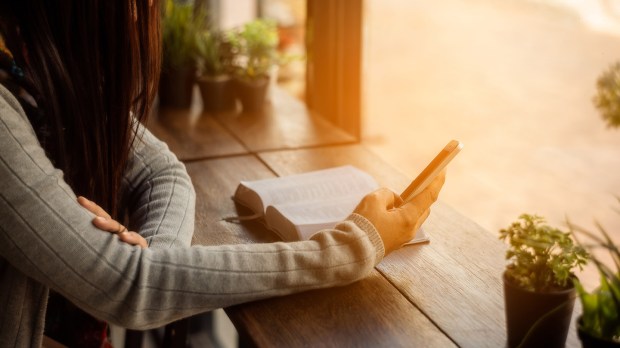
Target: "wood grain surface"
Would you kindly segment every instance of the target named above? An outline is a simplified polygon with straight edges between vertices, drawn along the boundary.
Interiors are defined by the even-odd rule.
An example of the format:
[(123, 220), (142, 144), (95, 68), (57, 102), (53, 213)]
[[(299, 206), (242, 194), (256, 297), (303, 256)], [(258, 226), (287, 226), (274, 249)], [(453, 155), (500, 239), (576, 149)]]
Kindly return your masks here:
[[(235, 306), (225, 310), (240, 333), (241, 343), (267, 347), (282, 346), (448, 347), (456, 345), (466, 347), (504, 347), (506, 342), (503, 295), (501, 275), (505, 267), (505, 245), (497, 239), (497, 234), (485, 230), (439, 200), (423, 227), (430, 236), (431, 243), (405, 247), (387, 256), (366, 279), (344, 287), (317, 290)], [(235, 205), (231, 198), (239, 182), (292, 174), (342, 165), (351, 164), (370, 173), (383, 186), (400, 193), (414, 177), (399, 172), (361, 145), (353, 144), (354, 138), (325, 121), (310, 114), (301, 103), (275, 88), (271, 104), (260, 114), (230, 112), (213, 115), (202, 114), (200, 103), (194, 103), (189, 110), (157, 110), (147, 126), (157, 137), (166, 142), (179, 158), (185, 161), (197, 194), (194, 244), (210, 245), (248, 243), (265, 243), (277, 241), (278, 237), (259, 222), (232, 223), (223, 221), (223, 217), (251, 214), (248, 210)], [(567, 343), (568, 347), (579, 347), (573, 324)], [(449, 173), (444, 190), (450, 190)], [(574, 319), (581, 310), (577, 302)]]
[(366, 278), (348, 286), (317, 290), (235, 306), (227, 309), (226, 312), (238, 329), (240, 336), (240, 346), (254, 345), (260, 347), (454, 347), (453, 343), (383, 277), (376, 271)]
[[(501, 276), (505, 266), (505, 245), (492, 234), (440, 201), (433, 208), (430, 216), (423, 227), (430, 236), (431, 243), (405, 247), (388, 256), (376, 268), (460, 347), (503, 347), (506, 343), (503, 290)], [(260, 154), (261, 159), (280, 176), (346, 164), (351, 164), (370, 173), (382, 184), (398, 192), (404, 189), (411, 179), (389, 167), (379, 158), (360, 145), (273, 152)], [(573, 324), (567, 342), (567, 347), (579, 346)], [(443, 190), (450, 189), (449, 174)], [(573, 318), (577, 317), (580, 309), (577, 305)]]
[(214, 118), (201, 112), (200, 108), (193, 107), (187, 110), (181, 109), (158, 109), (148, 121), (147, 127), (156, 137), (167, 143), (172, 152), (176, 154), (179, 159), (184, 161), (248, 153), (248, 150)]
[[(454, 344), (439, 330), (386, 279), (375, 270), (368, 279), (343, 287), (311, 291), (299, 294), (241, 305), (226, 310), (245, 342), (267, 347), (282, 346), (290, 347), (305, 346), (379, 346), (404, 347), (425, 345), (449, 347)], [(232, 202), (231, 196), (240, 180), (254, 180), (276, 176), (254, 156), (238, 156), (187, 163), (187, 167), (197, 193), (196, 216), (196, 226), (193, 243), (205, 245), (268, 242), (278, 240), (275, 234), (265, 229), (260, 223), (242, 224), (223, 222), (222, 217), (246, 213)]]
[(223, 221), (225, 217), (252, 214), (248, 211), (236, 206), (232, 199), (235, 189), (241, 180), (254, 180), (276, 176), (270, 171), (253, 155), (240, 156), (200, 161), (185, 164), (196, 192), (196, 214), (195, 229), (192, 244), (215, 245), (266, 242), (270, 242), (278, 240), (275, 234), (269, 231), (259, 222), (235, 223)]
[(215, 116), (227, 130), (234, 134), (240, 142), (252, 152), (336, 144), (352, 143), (357, 140), (352, 136), (321, 118), (311, 114), (301, 102), (278, 88), (273, 88), (271, 102), (267, 104), (262, 113), (220, 113)]

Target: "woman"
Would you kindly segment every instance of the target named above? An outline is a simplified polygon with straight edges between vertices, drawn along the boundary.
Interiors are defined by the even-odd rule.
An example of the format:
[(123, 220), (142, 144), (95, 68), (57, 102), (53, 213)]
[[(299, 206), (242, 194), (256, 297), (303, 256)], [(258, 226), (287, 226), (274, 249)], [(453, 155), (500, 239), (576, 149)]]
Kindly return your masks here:
[[(194, 226), (194, 192), (183, 165), (139, 123), (147, 117), (156, 91), (159, 68), (159, 14), (157, 2), (147, 1), (21, 0), (0, 3), (0, 33), (5, 41), (8, 81), (0, 87), (0, 346), (37, 346), (41, 344), (48, 293), (52, 289), (94, 317), (133, 329), (155, 328), (180, 318), (238, 303), (312, 289), (347, 284), (363, 278), (388, 253), (410, 240), (427, 215), (443, 184), (443, 176), (410, 203), (403, 205), (396, 194), (381, 189), (365, 197), (350, 217), (331, 230), (320, 231), (307, 242), (188, 247)], [(128, 217), (130, 232), (118, 222)]]

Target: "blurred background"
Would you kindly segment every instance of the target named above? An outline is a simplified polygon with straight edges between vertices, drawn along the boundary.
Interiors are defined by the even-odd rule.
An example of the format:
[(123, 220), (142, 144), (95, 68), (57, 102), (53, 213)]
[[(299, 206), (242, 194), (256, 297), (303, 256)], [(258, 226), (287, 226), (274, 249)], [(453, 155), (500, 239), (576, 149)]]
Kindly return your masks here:
[[(391, 165), (413, 178), (450, 139), (459, 139), (466, 146), (449, 167), (447, 181), (439, 198), (495, 235), (525, 213), (541, 215), (554, 227), (566, 228), (568, 220), (593, 231), (599, 222), (618, 243), (620, 238), (620, 65), (611, 66), (620, 61), (620, 0), (260, 0), (178, 0), (173, 3), (191, 6), (190, 11), (203, 8), (211, 32), (235, 33), (238, 40), (254, 40), (263, 45), (262, 59), (287, 58), (267, 68), (271, 86), (285, 91), (306, 105), (311, 112), (327, 119), (348, 132)], [(201, 53), (203, 64), (198, 70), (199, 79), (232, 72), (221, 66), (208, 66), (205, 62), (214, 61), (212, 36), (205, 34)], [(235, 330), (219, 309), (204, 320), (212, 320), (224, 346), (236, 346)], [(258, 18), (274, 22), (277, 33), (277, 55), (272, 54), (273, 41), (259, 42), (264, 33), (271, 35), (272, 26), (255, 25)], [(597, 283), (597, 273), (590, 269), (578, 276), (589, 290)], [(236, 62), (235, 75), (242, 69), (247, 81), (250, 52), (243, 52), (245, 59)], [(181, 10), (170, 24), (183, 27), (185, 13)], [(171, 34), (179, 43), (183, 37), (173, 30)], [(607, 85), (596, 85), (603, 77)], [(397, 192), (405, 188), (392, 187)]]
[(367, 28), (365, 56), (364, 142), (389, 161), (411, 175), (415, 174), (427, 160), (451, 137), (466, 143), (464, 150), (449, 168), (449, 177), (441, 198), (492, 232), (505, 227), (520, 214), (526, 212), (542, 215), (555, 225), (565, 226), (565, 219), (593, 228), (595, 218), (611, 231), (620, 232), (619, 204), (615, 197), (620, 194), (620, 130), (608, 128), (593, 104), (597, 77), (620, 57), (620, 1), (445, 0), (436, 2), (387, 0), (366, 2)]
[[(620, 59), (620, 0), (376, 0), (307, 1), (303, 0), (203, 0), (196, 3), (206, 7), (212, 26), (221, 30), (233, 30), (257, 18), (275, 20), (279, 36), (278, 51), (282, 54), (297, 57), (278, 67), (272, 77), (278, 87), (295, 96), (313, 111), (346, 130), (390, 164), (413, 178), (450, 139), (458, 139), (466, 145), (449, 167), (447, 182), (439, 198), (495, 235), (525, 213), (541, 215), (554, 227), (566, 229), (568, 220), (593, 231), (599, 222), (618, 242), (620, 234), (620, 67), (610, 70)], [(604, 75), (612, 83), (606, 92), (609, 104), (598, 109), (594, 97), (603, 93), (596, 83)], [(583, 275), (586, 286), (597, 283), (597, 273), (591, 269)], [(601, 117), (605, 113), (616, 115), (615, 121)]]
[[(566, 219), (592, 229), (597, 220), (610, 231), (620, 234), (620, 204), (616, 198), (620, 193), (620, 129), (609, 127), (593, 103), (597, 78), (620, 58), (620, 0), (444, 0), (431, 2), (418, 0), (382, 0), (342, 1), (337, 6), (361, 10), (360, 91), (359, 129), (356, 134), (365, 145), (410, 176), (415, 176), (449, 139), (460, 139), (465, 145), (464, 150), (450, 166), (448, 180), (440, 198), (492, 232), (507, 226), (522, 213), (540, 214), (554, 225), (565, 226)], [(216, 1), (207, 1), (219, 28), (232, 28), (259, 16), (274, 19), (278, 24), (281, 51), (306, 57), (306, 41), (334, 41), (329, 37), (306, 37), (307, 20), (324, 14), (318, 11), (308, 17), (306, 0), (250, 0)], [(302, 100), (306, 99), (306, 59), (279, 67), (277, 84)], [(322, 6), (320, 10), (338, 13), (339, 9)], [(310, 53), (308, 67), (317, 58)]]

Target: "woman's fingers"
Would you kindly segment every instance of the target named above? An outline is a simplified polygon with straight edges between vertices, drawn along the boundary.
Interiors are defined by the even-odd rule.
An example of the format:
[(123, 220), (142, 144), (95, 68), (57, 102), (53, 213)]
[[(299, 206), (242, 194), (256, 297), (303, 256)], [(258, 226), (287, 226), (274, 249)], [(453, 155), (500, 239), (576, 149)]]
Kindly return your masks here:
[(117, 234), (120, 240), (131, 245), (136, 245), (142, 248), (147, 248), (148, 246), (147, 242), (144, 237), (133, 231), (128, 231), (126, 227), (116, 221), (112, 219), (106, 219), (102, 217), (97, 217), (93, 219), (93, 224), (98, 228), (105, 231), (112, 233)]
[(414, 237), (416, 232), (429, 216), (432, 204), (438, 199), (439, 193), (445, 181), (445, 174), (443, 171), (427, 188), (404, 205), (399, 195), (387, 189), (380, 189), (364, 197), (358, 206), (356, 207), (355, 212), (367, 218), (374, 226), (378, 232), (383, 242), (385, 248), (386, 254), (397, 249)]
[(92, 222), (94, 226), (101, 230), (116, 234), (117, 234), (120, 240), (128, 244), (140, 246), (142, 248), (147, 248), (148, 246), (147, 242), (144, 237), (133, 231), (128, 231), (128, 229), (120, 223), (113, 219), (111, 217), (106, 211), (95, 203), (81, 196), (78, 199), (79, 204), (92, 213), (96, 215)]
[(420, 215), (420, 216), (417, 221), (414, 230), (414, 232), (417, 232), (426, 220), (430, 214), (430, 208), (426, 210)]
[(416, 210), (417, 212), (422, 211), (429, 209), (432, 204), (437, 200), (442, 187), (445, 181), (445, 169), (429, 184), (429, 186), (417, 195), (406, 204), (402, 207), (409, 209)]
[(116, 221), (110, 218), (108, 219), (98, 216), (93, 219), (93, 225), (102, 230), (113, 233), (117, 234), (128, 231), (123, 225)]
[(402, 198), (397, 194), (390, 190), (382, 188), (373, 192), (370, 197), (371, 197), (379, 202), (379, 204), (389, 210), (394, 208), (400, 206), (403, 202)]
[(146, 240), (142, 237), (142, 236), (135, 232), (131, 231), (127, 231), (118, 234), (119, 239), (120, 239), (124, 242), (133, 245), (137, 245), (141, 247), (142, 248), (148, 248)]
[(79, 198), (78, 196), (78, 203), (88, 210), (89, 211), (97, 216), (104, 217), (109, 220), (111, 217), (106, 211), (95, 203), (89, 200), (84, 197), (80, 196)]
[(128, 230), (121, 224), (115, 220), (102, 208), (95, 203), (81, 196), (77, 198), (80, 205), (81, 205), (96, 216), (93, 220), (93, 224), (98, 228), (105, 231), (115, 233), (120, 233)]

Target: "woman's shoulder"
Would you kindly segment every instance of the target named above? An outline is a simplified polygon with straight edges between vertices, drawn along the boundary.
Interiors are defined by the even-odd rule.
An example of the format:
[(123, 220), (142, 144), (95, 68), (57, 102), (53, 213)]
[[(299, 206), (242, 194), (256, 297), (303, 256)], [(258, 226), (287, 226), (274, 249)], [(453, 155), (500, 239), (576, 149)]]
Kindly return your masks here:
[(24, 112), (20, 104), (16, 98), (7, 88), (0, 84), (0, 118), (15, 117), (15, 113), (25, 120), (27, 120), (27, 117)]
[(4, 159), (11, 158), (15, 159), (24, 158), (41, 159), (47, 155), (40, 149), (40, 145), (36, 133), (23, 109), (17, 99), (4, 86), (0, 84), (0, 156)]
[(0, 127), (3, 123), (6, 128), (20, 127), (24, 127), (36, 137), (34, 130), (28, 118), (21, 105), (14, 95), (6, 88), (0, 83), (0, 121)]

